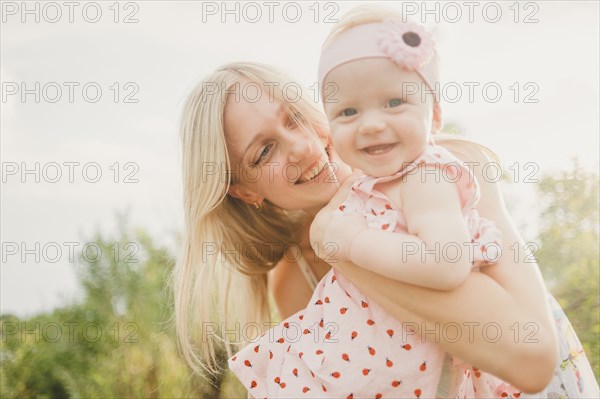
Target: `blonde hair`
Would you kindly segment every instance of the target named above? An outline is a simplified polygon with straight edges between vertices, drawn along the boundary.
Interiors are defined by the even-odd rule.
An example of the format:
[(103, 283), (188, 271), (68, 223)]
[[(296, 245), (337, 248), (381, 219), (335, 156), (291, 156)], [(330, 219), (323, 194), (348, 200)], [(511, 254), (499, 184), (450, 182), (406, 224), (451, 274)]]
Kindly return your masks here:
[(497, 155), (489, 148), (483, 145), (473, 141), (465, 137), (447, 133), (440, 133), (435, 135), (435, 143), (442, 146), (451, 152), (462, 161), (475, 163), (475, 165), (484, 165), (488, 163), (500, 164), (500, 161)]
[[(268, 297), (267, 274), (282, 258), (287, 247), (295, 241), (303, 215), (302, 211), (291, 212), (279, 208), (265, 200), (261, 210), (227, 194), (233, 182), (223, 123), (226, 101), (236, 83), (251, 82), (263, 85), (267, 82), (274, 88), (270, 94), (284, 106), (308, 134), (326, 131), (326, 120), (301, 91), (296, 102), (287, 101), (281, 87), (294, 81), (270, 66), (252, 63), (233, 63), (221, 67), (197, 85), (188, 98), (183, 111), (181, 127), (184, 218), (185, 225), (181, 252), (171, 278), (174, 292), (175, 324), (181, 352), (193, 371), (203, 376), (221, 372), (217, 351), (224, 349), (230, 357), (233, 345), (246, 343), (255, 336), (239, 336), (231, 341), (225, 333), (230, 332), (259, 335), (271, 315)], [(244, 327), (258, 323), (259, 329), (248, 329)], [(225, 168), (224, 173), (214, 173), (216, 168)]]

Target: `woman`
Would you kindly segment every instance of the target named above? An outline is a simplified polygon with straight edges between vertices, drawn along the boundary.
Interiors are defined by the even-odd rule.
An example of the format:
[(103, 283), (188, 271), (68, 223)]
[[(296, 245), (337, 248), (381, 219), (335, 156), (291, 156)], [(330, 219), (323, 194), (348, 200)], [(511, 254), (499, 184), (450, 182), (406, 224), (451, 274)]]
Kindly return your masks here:
[[(348, 182), (338, 191), (339, 186), (351, 173), (332, 150), (324, 118), (300, 93), (290, 90), (292, 80), (266, 66), (240, 63), (222, 67), (199, 85), (190, 96), (184, 111), (182, 132), (185, 217), (186, 226), (182, 256), (175, 270), (176, 320), (179, 340), (186, 360), (197, 371), (216, 372), (215, 348), (223, 342), (230, 355), (230, 342), (248, 341), (266, 331), (265, 327), (253, 330), (245, 328), (251, 321), (262, 326), (269, 320), (268, 294), (272, 294), (281, 317), (287, 317), (305, 306), (315, 284), (331, 267), (325, 262), (331, 249), (321, 243), (321, 232), (332, 212), (345, 197)], [(556, 364), (556, 339), (546, 304), (542, 280), (537, 266), (505, 255), (498, 265), (487, 267), (485, 273), (472, 273), (462, 286), (452, 292), (438, 292), (390, 280), (349, 264), (334, 264), (347, 278), (397, 319), (417, 325), (423, 338), (433, 340), (448, 352), (495, 375), (527, 392), (538, 392), (548, 384)], [(511, 243), (523, 243), (505, 210), (496, 184), (484, 181), (479, 167), (473, 170), (481, 183), (481, 199), (478, 209), (482, 216), (494, 221), (504, 236), (504, 253), (508, 255)], [(488, 159), (475, 145), (468, 150), (454, 153), (461, 158), (482, 164)], [(448, 323), (459, 328), (458, 338), (446, 339), (440, 334)], [(537, 326), (534, 339), (523, 340), (525, 324)], [(437, 140), (451, 150), (458, 148), (453, 141)], [(505, 310), (499, 315), (491, 314), (498, 306)]]

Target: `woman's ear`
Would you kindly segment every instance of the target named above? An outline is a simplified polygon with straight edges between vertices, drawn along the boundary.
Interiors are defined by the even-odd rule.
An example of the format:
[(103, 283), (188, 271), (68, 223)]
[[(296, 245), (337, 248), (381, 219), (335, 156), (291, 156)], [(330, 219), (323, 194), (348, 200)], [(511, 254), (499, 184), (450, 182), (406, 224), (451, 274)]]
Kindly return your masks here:
[(434, 107), (433, 114), (432, 128), (432, 132), (433, 134), (437, 133), (441, 131), (443, 127), (443, 123), (441, 109), (439, 103), (436, 103)]
[(258, 204), (259, 206), (263, 202), (264, 198), (254, 191), (249, 189), (245, 186), (239, 183), (236, 183), (229, 186), (228, 194), (243, 201), (243, 202), (254, 205)]

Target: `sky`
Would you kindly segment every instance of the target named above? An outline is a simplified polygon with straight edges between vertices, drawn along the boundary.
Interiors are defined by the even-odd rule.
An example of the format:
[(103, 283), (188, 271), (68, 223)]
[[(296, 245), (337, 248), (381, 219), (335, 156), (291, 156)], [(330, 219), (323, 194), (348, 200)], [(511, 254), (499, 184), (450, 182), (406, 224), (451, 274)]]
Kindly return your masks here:
[[(115, 233), (118, 214), (127, 214), (130, 225), (145, 228), (161, 243), (174, 246), (174, 237), (183, 225), (179, 142), (178, 137), (179, 119), (186, 96), (201, 79), (223, 63), (243, 60), (272, 64), (287, 72), (308, 90), (315, 82), (320, 47), (336, 19), (361, 2), (220, 2), (164, 1), (43, 3), (6, 1), (1, 3), (0, 48), (0, 79), (2, 83), (0, 110), (0, 154), (3, 174), (0, 196), (2, 260), (0, 268), (0, 311), (25, 317), (76, 301), (79, 291), (70, 258), (82, 254), (95, 258), (94, 232)], [(599, 170), (599, 3), (595, 1), (469, 2), (381, 2), (424, 24), (432, 32), (441, 61), (442, 110), (446, 124), (457, 126), (467, 136), (492, 148), (513, 176), (507, 195), (517, 203), (513, 214), (519, 225), (528, 226), (525, 236), (535, 235), (535, 187), (541, 175), (570, 168), (574, 157), (587, 169)], [(130, 253), (136, 248), (118, 242), (119, 253)]]

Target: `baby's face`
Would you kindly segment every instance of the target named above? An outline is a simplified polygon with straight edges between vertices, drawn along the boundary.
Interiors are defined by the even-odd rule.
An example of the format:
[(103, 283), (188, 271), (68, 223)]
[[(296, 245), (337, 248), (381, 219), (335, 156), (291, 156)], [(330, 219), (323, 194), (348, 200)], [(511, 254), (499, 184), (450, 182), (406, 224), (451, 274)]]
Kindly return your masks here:
[(377, 177), (394, 174), (406, 164), (415, 160), (425, 148), (429, 140), (432, 127), (434, 101), (431, 94), (423, 95), (426, 86), (417, 73), (405, 71), (386, 58), (368, 58), (349, 62), (333, 69), (328, 75), (324, 83), (324, 107), (330, 125), (334, 146), (341, 159), (352, 167), (362, 170), (366, 174)]

